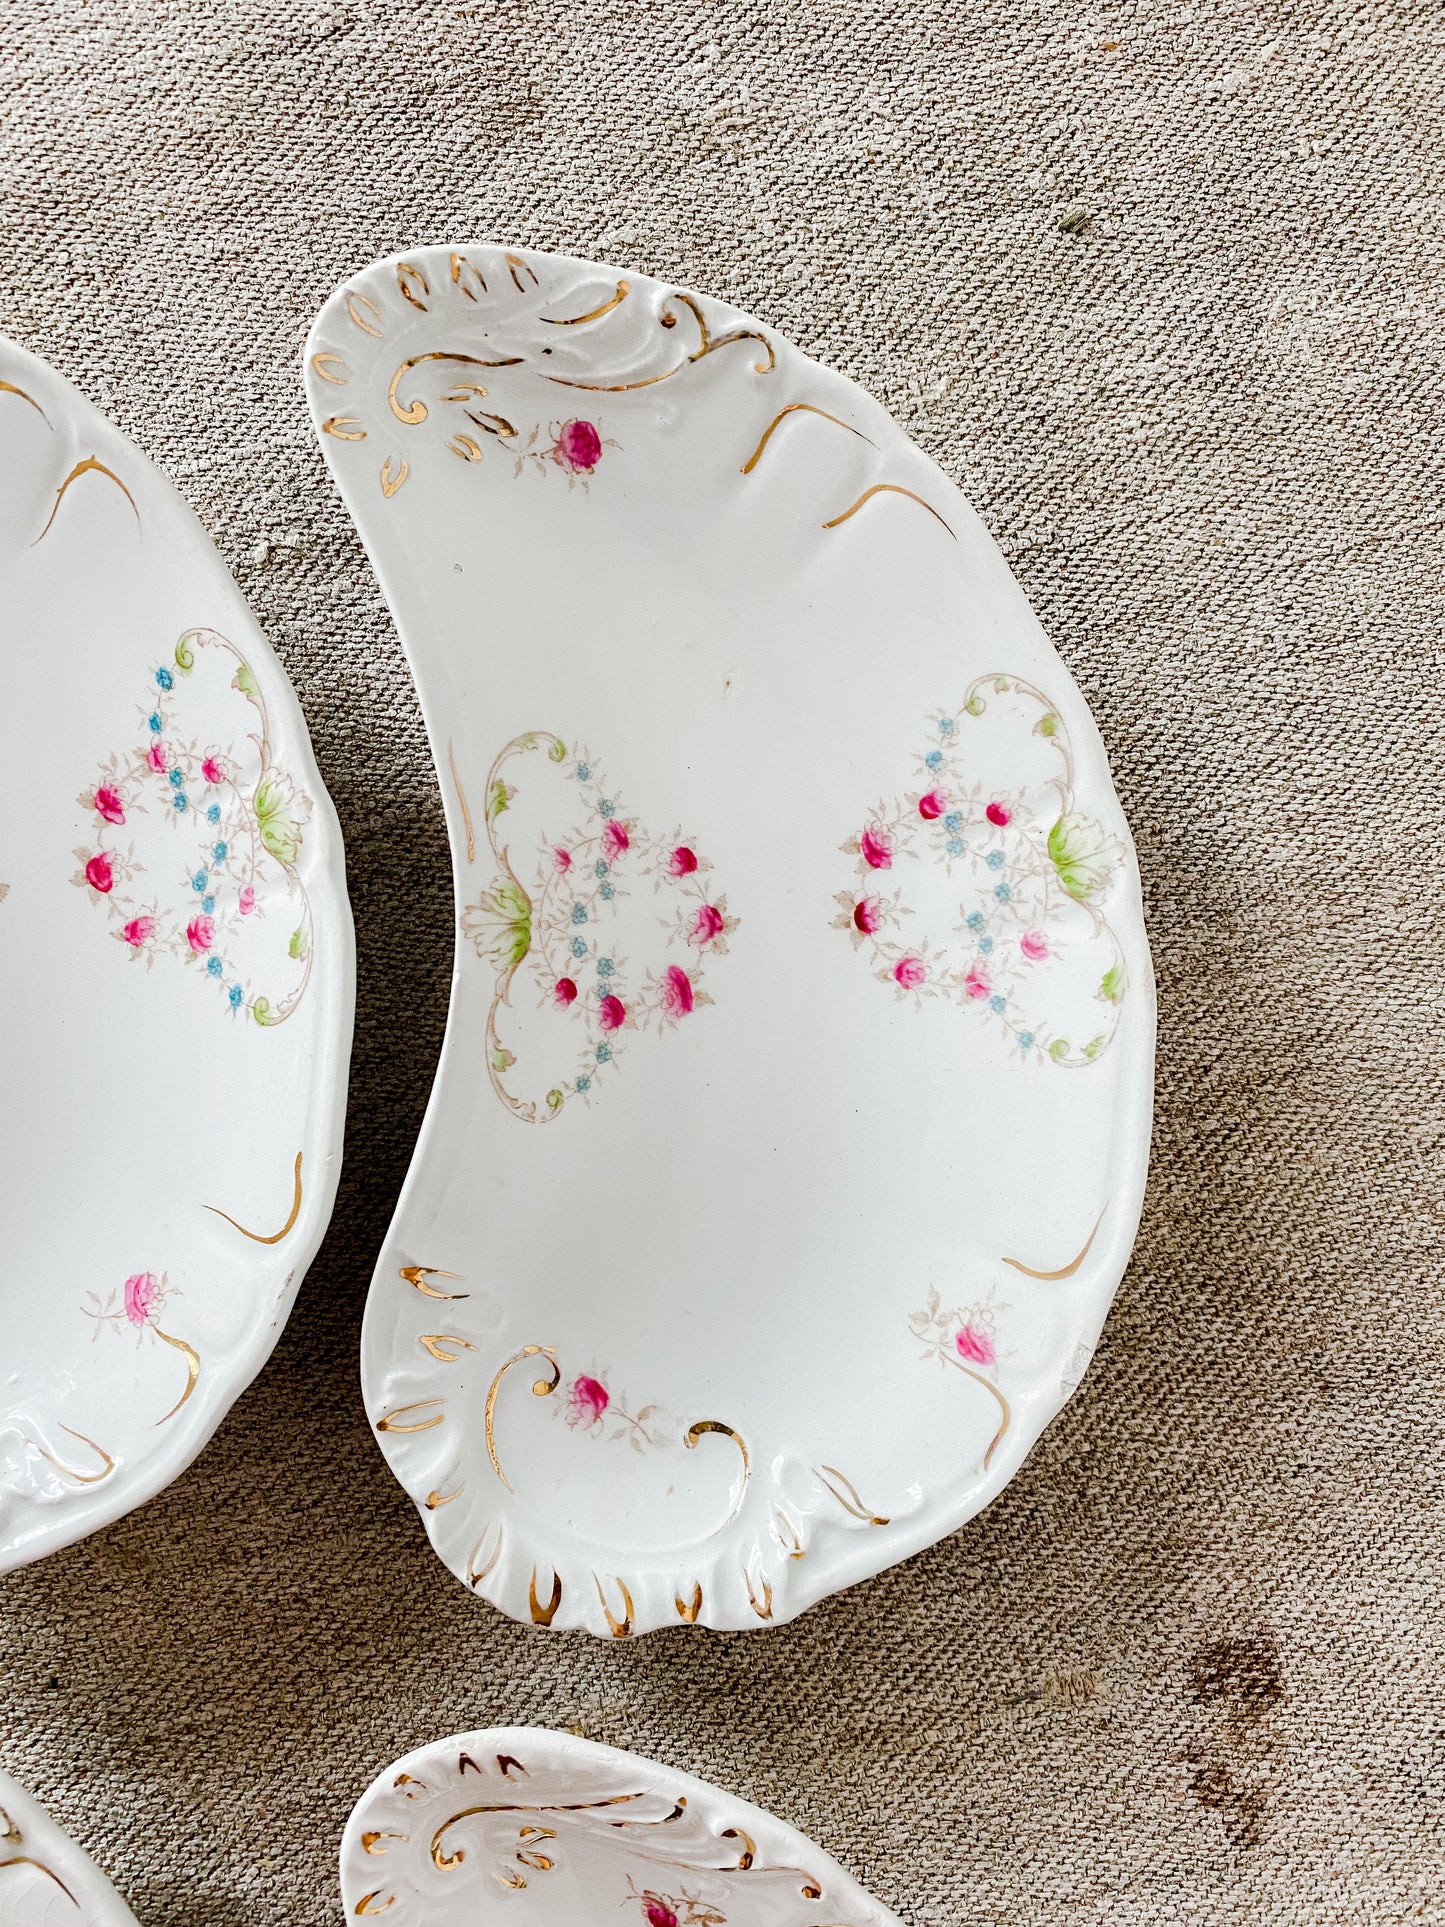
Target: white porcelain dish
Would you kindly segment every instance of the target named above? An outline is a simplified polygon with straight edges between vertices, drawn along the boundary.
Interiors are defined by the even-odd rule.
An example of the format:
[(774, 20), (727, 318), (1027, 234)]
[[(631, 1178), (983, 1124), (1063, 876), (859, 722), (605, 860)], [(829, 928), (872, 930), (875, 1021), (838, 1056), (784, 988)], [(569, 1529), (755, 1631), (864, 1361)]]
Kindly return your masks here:
[(769, 1626), (951, 1532), (998, 1492), (1081, 1377), (1132, 1244), (1144, 1185), (1152, 1100), (1153, 988), (1134, 857), (1096, 727), (988, 535), (954, 488), (869, 397), (736, 309), (614, 267), (485, 246), (419, 250), (358, 273), (326, 304), (307, 346), (307, 382), (322, 445), (389, 597), (418, 686), (446, 805), (459, 912), (453, 997), (444, 1052), (417, 1153), (372, 1284), (363, 1342), (364, 1398), (384, 1452), (419, 1507), (436, 1550), (463, 1582), (521, 1620), (618, 1636), (666, 1625)]
[(0, 1265), (0, 1571), (75, 1540), (151, 1497), (192, 1461), (271, 1350), (330, 1215), (339, 1170), (355, 968), (339, 828), (319, 778), (295, 694), (199, 524), (165, 479), (64, 380), (12, 344), (0, 341), (0, 407), (7, 457), (0, 495), (10, 729), (0, 788), (0, 975), (7, 1017), (0, 1040), (0, 1182), (6, 1235)]
[(0, 1770), (0, 1920), (8, 1927), (136, 1927), (135, 1919), (104, 1875), (13, 1779)]
[(386, 1915), (394, 1927), (477, 1927), (501, 1917), (532, 1927), (582, 1927), (619, 1921), (626, 1927), (898, 1927), (898, 1921), (813, 1842), (772, 1815), (705, 1782), (614, 1748), (542, 1728), (496, 1728), (435, 1741), (393, 1763), (362, 1796), (345, 1827), (340, 1856), (343, 1905), (348, 1920)]

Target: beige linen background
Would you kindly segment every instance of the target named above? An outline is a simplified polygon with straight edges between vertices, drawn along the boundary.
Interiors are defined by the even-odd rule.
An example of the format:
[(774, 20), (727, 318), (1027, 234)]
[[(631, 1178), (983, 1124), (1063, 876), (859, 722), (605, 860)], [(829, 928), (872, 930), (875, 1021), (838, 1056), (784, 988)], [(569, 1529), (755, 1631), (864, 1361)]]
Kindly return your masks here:
[[(533, 0), (510, 6), (381, 0), (2, 0), (0, 326), (81, 385), (178, 481), (231, 565), (296, 682), (346, 834), (361, 968), (349, 1135), (336, 1221), (270, 1365), (197, 1465), (167, 1494), (110, 1530), (0, 1584), (0, 1756), (115, 1875), (145, 1927), (334, 1923), (334, 1847), (352, 1799), (395, 1753), (444, 1732), (501, 1720), (563, 1725), (720, 1780), (809, 1830), (914, 1926), (1445, 1921), (1444, 1315), (1441, 1302), (1442, 483), (1445, 17), (1437, 5), (992, 1), (935, 6), (757, 0), (729, 9)], [(1006, 1495), (957, 1538), (779, 1630), (732, 1637), (670, 1632), (624, 1647), (531, 1633), (472, 1600), (437, 1562), (366, 1430), (355, 1375), (367, 1278), (420, 1122), (444, 1022), (452, 933), (438, 795), (392, 625), (312, 442), (297, 373), (307, 321), (341, 275), (385, 250), (455, 239), (510, 239), (597, 255), (737, 300), (882, 397), (979, 506), (1096, 711), (1139, 844), (1161, 991), (1154, 1170), (1139, 1244), (1087, 1383)]]

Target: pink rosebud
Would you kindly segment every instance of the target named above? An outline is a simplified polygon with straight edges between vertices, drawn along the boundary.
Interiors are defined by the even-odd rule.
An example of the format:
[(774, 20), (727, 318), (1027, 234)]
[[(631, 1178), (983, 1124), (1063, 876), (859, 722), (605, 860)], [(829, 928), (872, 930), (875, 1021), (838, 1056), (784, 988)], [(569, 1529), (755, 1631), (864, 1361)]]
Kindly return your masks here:
[(882, 922), (882, 914), (880, 902), (874, 898), (864, 898), (856, 904), (853, 913), (853, 923), (862, 934), (871, 936), (877, 932)]
[(552, 452), (558, 463), (574, 473), (589, 473), (595, 468), (602, 454), (602, 442), (597, 429), (591, 422), (574, 418), (563, 424)]
[(167, 766), (167, 758), (164, 745), (157, 739), (151, 742), (147, 751), (146, 760), (150, 768), (157, 772), (164, 773)]
[(143, 1272), (129, 1277), (125, 1281), (123, 1295), (125, 1316), (136, 1327), (144, 1325), (158, 1297), (160, 1288), (159, 1281), (153, 1272)]
[(123, 801), (117, 789), (109, 785), (97, 786), (94, 796), (94, 806), (98, 814), (105, 820), (114, 824), (123, 824), (125, 820)]
[(564, 846), (555, 846), (553, 853), (554, 864), (558, 873), (566, 873), (572, 866), (573, 859), (569, 851)]
[(574, 1002), (578, 994), (578, 989), (575, 981), (568, 977), (562, 977), (556, 983), (553, 994), (555, 1004), (560, 1008), (566, 1008)]
[(649, 1927), (678, 1927), (678, 1916), (674, 1910), (656, 1897), (648, 1897), (645, 1903), (644, 1912)]
[(602, 843), (605, 856), (609, 862), (615, 861), (630, 848), (630, 841), (628, 832), (622, 823), (615, 818), (607, 820), (602, 835)]
[(187, 927), (187, 939), (192, 951), (200, 955), (210, 949), (214, 941), (215, 928), (213, 917), (203, 914), (193, 919)]
[(238, 895), (238, 911), (243, 916), (248, 916), (255, 908), (255, 889), (249, 884), (242, 887)]
[(978, 1326), (964, 1325), (956, 1335), (956, 1347), (961, 1357), (986, 1367), (994, 1365), (996, 1358), (996, 1349), (992, 1338), (986, 1330)]
[(891, 867), (893, 859), (891, 838), (885, 829), (875, 826), (864, 830), (859, 839), (861, 853), (866, 863), (874, 869), (885, 869)]
[(900, 986), (909, 989), (917, 988), (925, 982), (927, 974), (926, 967), (921, 959), (913, 955), (904, 955), (894, 967), (893, 974)]
[(107, 894), (113, 889), (114, 880), (111, 856), (107, 852), (99, 851), (86, 862), (84, 872), (87, 883), (100, 894)]
[(930, 822), (942, 815), (947, 806), (946, 795), (935, 789), (922, 796), (918, 804), (918, 810), (921, 817)]
[(995, 801), (989, 803), (986, 808), (985, 813), (987, 820), (996, 827), (1006, 827), (1011, 820), (1012, 813), (1008, 807), (1002, 803)]
[(724, 928), (724, 916), (714, 905), (704, 903), (697, 909), (690, 940), (701, 947), (712, 941), (722, 933)]
[(661, 987), (661, 1002), (667, 1015), (676, 1018), (690, 1013), (694, 1007), (694, 994), (690, 979), (685, 971), (674, 964), (667, 966), (662, 974)]
[(224, 779), (222, 767), (216, 757), (208, 756), (202, 760), (201, 767), (202, 775), (207, 783), (213, 785), (220, 784)]
[(614, 1032), (624, 1023), (626, 1013), (624, 1003), (615, 995), (609, 994), (600, 1000), (598, 1011), (599, 1022), (604, 1032)]
[(154, 933), (155, 919), (147, 915), (141, 915), (125, 923), (122, 934), (125, 941), (132, 947), (137, 949), (149, 942)]
[(610, 1395), (604, 1385), (594, 1377), (580, 1374), (570, 1387), (568, 1397), (568, 1421), (577, 1429), (588, 1429), (598, 1423), (610, 1405)]
[(1040, 931), (1030, 929), (1021, 936), (1019, 947), (1022, 954), (1031, 961), (1043, 961), (1049, 954), (1049, 947), (1044, 934)]
[(991, 992), (987, 978), (979, 966), (975, 965), (969, 969), (964, 981), (965, 992), (971, 998), (977, 1000), (986, 999)]
[(671, 853), (668, 864), (669, 874), (676, 879), (694, 873), (698, 867), (698, 859), (692, 850), (685, 846), (677, 846)]

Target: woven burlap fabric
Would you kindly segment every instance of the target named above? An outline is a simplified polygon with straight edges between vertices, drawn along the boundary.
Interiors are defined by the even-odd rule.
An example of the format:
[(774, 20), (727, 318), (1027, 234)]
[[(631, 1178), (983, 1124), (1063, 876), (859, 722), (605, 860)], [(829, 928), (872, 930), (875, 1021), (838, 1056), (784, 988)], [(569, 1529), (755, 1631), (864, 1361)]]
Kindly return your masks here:
[[(711, 12), (649, 4), (3, 0), (0, 327), (54, 362), (175, 477), (233, 569), (296, 683), (346, 835), (361, 974), (346, 1162), (333, 1228), (271, 1363), (192, 1471), (143, 1511), (0, 1584), (0, 1756), (111, 1871), (146, 1927), (336, 1921), (334, 1849), (351, 1801), (387, 1760), (431, 1736), (500, 1720), (564, 1725), (719, 1780), (809, 1830), (913, 1926), (1441, 1921), (1445, 1329), (1441, 1300), (1442, 486), (1445, 16), (1425, 7), (1223, 4), (751, 4)], [(440, 1567), (366, 1431), (355, 1364), (366, 1283), (421, 1120), (445, 1017), (452, 924), (439, 800), (394, 629), (312, 441), (297, 372), (307, 322), (342, 274), (387, 250), (453, 240), (511, 239), (606, 258), (735, 299), (880, 396), (977, 503), (1094, 708), (1138, 842), (1160, 986), (1161, 1044), (1153, 1173), (1139, 1243), (1087, 1382), (1002, 1499), (957, 1538), (779, 1630), (732, 1637), (675, 1631), (626, 1646), (530, 1633), (476, 1602)]]

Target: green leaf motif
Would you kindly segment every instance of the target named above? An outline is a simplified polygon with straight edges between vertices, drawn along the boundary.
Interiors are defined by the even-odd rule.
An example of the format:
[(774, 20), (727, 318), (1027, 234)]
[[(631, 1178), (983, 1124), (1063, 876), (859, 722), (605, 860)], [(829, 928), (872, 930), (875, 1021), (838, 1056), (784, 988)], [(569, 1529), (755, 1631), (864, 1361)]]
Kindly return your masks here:
[(253, 1017), (257, 1024), (264, 1027), (272, 1025), (276, 1020), (272, 1012), (269, 1000), (263, 997), (256, 997), (251, 1008)]
[(1128, 987), (1127, 970), (1121, 961), (1110, 967), (1105, 973), (1100, 985), (1100, 994), (1103, 999), (1111, 1003), (1117, 1004), (1121, 1002)]
[(498, 972), (510, 971), (518, 966), (530, 950), (532, 905), (525, 892), (509, 878), (497, 879), (468, 915), (464, 926), (475, 942), (479, 954), (489, 958)]
[(298, 859), (301, 842), (301, 823), (308, 807), (287, 776), (278, 771), (271, 771), (264, 776), (255, 793), (254, 808), (262, 844), (276, 860), (288, 866), (294, 866)]
[(492, 1069), (499, 1075), (511, 1068), (517, 1062), (515, 1054), (505, 1047), (497, 1044), (491, 1051), (490, 1060)]
[(1096, 821), (1071, 811), (1059, 818), (1049, 833), (1047, 847), (1064, 890), (1077, 901), (1086, 902), (1101, 893), (1113, 872), (1114, 859), (1106, 833)]
[(175, 663), (182, 673), (189, 674), (194, 666), (194, 654), (189, 636), (182, 636), (177, 642), (174, 653)]
[(1045, 738), (1051, 738), (1057, 733), (1059, 725), (1057, 716), (1050, 712), (1042, 716), (1036, 726), (1038, 733)]
[(305, 926), (300, 926), (293, 933), (288, 944), (288, 955), (295, 960), (304, 960), (310, 952), (310, 932)]
[(545, 1101), (548, 1112), (554, 1114), (560, 1110), (564, 1102), (564, 1093), (559, 1089), (555, 1087), (547, 1092)]
[(985, 709), (985, 704), (981, 696), (974, 694), (965, 705), (966, 711), (970, 716), (977, 717), (983, 714)]
[(566, 745), (560, 739), (555, 741), (548, 752), (549, 758), (552, 762), (559, 765), (565, 762), (568, 753)]
[(500, 779), (496, 779), (491, 785), (486, 799), (486, 816), (488, 821), (495, 821), (508, 807), (517, 791)]
[(1070, 1046), (1066, 1039), (1057, 1038), (1048, 1046), (1048, 1055), (1054, 1062), (1062, 1062), (1068, 1055)]
[(1083, 1054), (1085, 1058), (1091, 1061), (1099, 1055), (1107, 1041), (1105, 1036), (1100, 1035), (1093, 1038), (1083, 1047)]
[(259, 684), (249, 664), (241, 662), (238, 666), (232, 681), (232, 686), (258, 705), (262, 699)]

